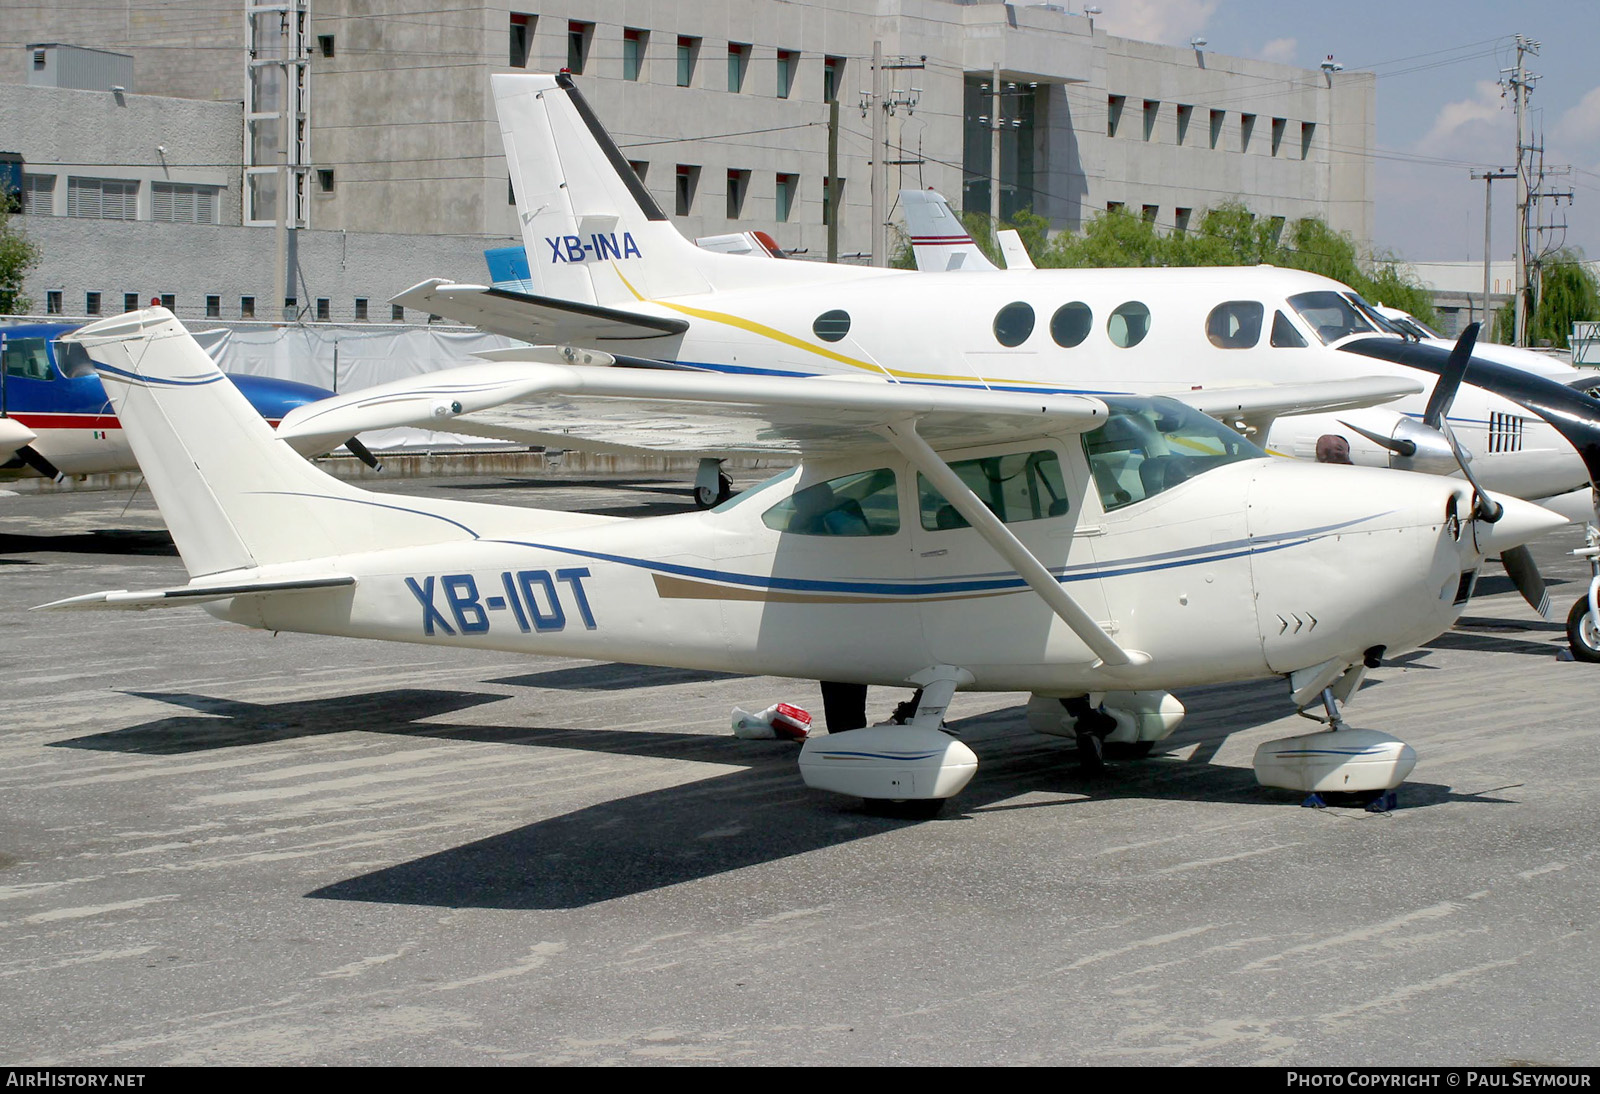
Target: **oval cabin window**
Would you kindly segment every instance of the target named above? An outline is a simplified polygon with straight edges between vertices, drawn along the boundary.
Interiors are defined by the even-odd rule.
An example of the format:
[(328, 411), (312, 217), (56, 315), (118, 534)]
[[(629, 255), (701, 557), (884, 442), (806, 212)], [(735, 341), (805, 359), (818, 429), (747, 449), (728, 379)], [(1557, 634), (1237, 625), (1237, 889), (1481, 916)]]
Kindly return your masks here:
[(1259, 342), (1264, 316), (1264, 307), (1261, 303), (1252, 301), (1229, 301), (1218, 305), (1211, 311), (1206, 320), (1206, 333), (1209, 341), (1215, 346), (1226, 349), (1252, 348)]
[(1139, 302), (1131, 301), (1119, 306), (1112, 314), (1108, 321), (1107, 332), (1112, 342), (1118, 347), (1129, 348), (1140, 343), (1148, 333), (1150, 325), (1150, 312), (1147, 306)]
[(1051, 318), (1050, 328), (1052, 339), (1062, 348), (1073, 348), (1082, 343), (1092, 328), (1093, 316), (1089, 306), (1081, 302), (1072, 302), (1059, 307)]
[(838, 342), (848, 334), (851, 326), (851, 318), (847, 312), (842, 310), (833, 310), (822, 314), (814, 321), (813, 330), (816, 337), (827, 342)]
[(1023, 302), (1013, 302), (1002, 308), (996, 315), (993, 326), (994, 337), (1004, 346), (1013, 347), (1020, 345), (1031, 335), (1035, 321), (1034, 311), (1031, 306)]

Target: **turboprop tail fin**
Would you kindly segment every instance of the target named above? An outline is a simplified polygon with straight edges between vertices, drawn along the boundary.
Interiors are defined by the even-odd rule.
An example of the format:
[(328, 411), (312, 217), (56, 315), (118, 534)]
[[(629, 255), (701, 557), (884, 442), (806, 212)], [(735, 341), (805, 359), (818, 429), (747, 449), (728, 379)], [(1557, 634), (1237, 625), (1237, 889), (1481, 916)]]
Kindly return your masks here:
[(382, 548), (472, 538), (472, 530), (421, 502), (404, 507), (331, 478), (304, 460), (275, 434), (168, 310), (155, 307), (93, 322), (60, 339), (83, 346), (98, 372), (191, 577)]

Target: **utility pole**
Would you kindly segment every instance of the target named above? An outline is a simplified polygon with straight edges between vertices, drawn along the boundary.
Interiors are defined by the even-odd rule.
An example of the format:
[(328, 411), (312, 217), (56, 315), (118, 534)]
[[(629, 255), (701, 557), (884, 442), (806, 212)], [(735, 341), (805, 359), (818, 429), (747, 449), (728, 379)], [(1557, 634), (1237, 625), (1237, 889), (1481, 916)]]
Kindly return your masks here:
[(279, 53), (282, 62), (279, 101), (281, 113), (279, 140), (279, 165), (277, 175), (277, 203), (275, 233), (275, 267), (273, 289), (273, 298), (269, 300), (269, 312), (285, 322), (291, 318), (285, 302), (288, 276), (288, 225), (290, 217), (289, 187), (290, 183), (289, 161), (290, 157), (291, 121), (289, 105), (290, 95), (290, 39), (289, 26), (292, 13), (286, 8), (281, 14)]
[(834, 98), (829, 102), (829, 121), (827, 157), (827, 206), (829, 213), (827, 220), (827, 261), (835, 264), (838, 260), (838, 235), (840, 190), (838, 168), (839, 105), (836, 86)]
[(1514, 309), (1515, 322), (1513, 345), (1525, 346), (1529, 316), (1527, 312), (1529, 195), (1531, 190), (1531, 174), (1530, 149), (1524, 142), (1524, 118), (1528, 93), (1540, 76), (1526, 72), (1525, 55), (1539, 56), (1540, 43), (1518, 34), (1516, 38), (1517, 62), (1513, 69), (1502, 70), (1507, 77), (1501, 84), (1512, 94), (1516, 128), (1517, 168), (1516, 267)]
[(990, 234), (997, 233), (1001, 217), (1000, 188), (1001, 136), (1002, 118), (1000, 76), (1000, 67), (997, 61), (992, 67), (990, 128), (991, 140), (989, 180), (990, 190)]
[(1486, 186), (1485, 209), (1485, 232), (1483, 266), (1483, 298), (1481, 320), (1484, 326), (1486, 340), (1492, 332), (1490, 321), (1491, 272), (1490, 268), (1492, 219), (1491, 215), (1492, 183), (1496, 180), (1511, 179), (1517, 177), (1515, 171), (1498, 171), (1486, 170), (1482, 172), (1471, 172), (1471, 179), (1484, 179)]
[(871, 99), (870, 103), (872, 143), (871, 206), (872, 231), (871, 238), (871, 264), (875, 267), (887, 266), (885, 235), (883, 226), (886, 215), (886, 189), (888, 182), (886, 148), (887, 118), (883, 105), (882, 72), (883, 68), (881, 41), (874, 40), (873, 46)]
[(864, 115), (870, 111), (872, 127), (871, 189), (872, 209), (872, 265), (882, 267), (888, 265), (888, 227), (887, 214), (889, 178), (888, 167), (921, 162), (921, 160), (891, 159), (888, 134), (888, 120), (901, 106), (913, 114), (922, 89), (915, 87), (885, 89), (883, 72), (925, 69), (926, 56), (913, 61), (903, 56), (885, 64), (880, 41), (875, 41), (873, 53), (873, 81), (870, 95), (864, 93), (860, 106)]

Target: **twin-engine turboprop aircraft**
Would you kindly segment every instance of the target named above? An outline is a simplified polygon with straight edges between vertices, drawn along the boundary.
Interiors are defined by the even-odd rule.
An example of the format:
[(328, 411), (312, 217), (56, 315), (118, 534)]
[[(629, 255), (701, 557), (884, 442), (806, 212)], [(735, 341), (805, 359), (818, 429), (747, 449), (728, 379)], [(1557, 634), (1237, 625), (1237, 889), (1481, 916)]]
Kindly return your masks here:
[[(70, 324), (31, 324), (0, 328), (0, 473), (14, 469), (25, 474), (28, 468), (49, 478), (136, 470), (136, 462), (98, 376), (90, 369), (81, 369), (57, 356), (57, 339), (76, 328)], [(333, 393), (311, 385), (261, 376), (235, 375), (228, 377), (267, 421), (275, 426), (291, 409), (329, 397)]]
[[(143, 609), (197, 603), (219, 618), (258, 628), (922, 688), (909, 722), (810, 738), (799, 758), (809, 786), (926, 809), (957, 793), (976, 769), (974, 753), (939, 728), (957, 689), (1025, 691), (1082, 715), (1095, 692), (1150, 741), (1176, 724), (1166, 688), (1282, 675), (1297, 707), (1322, 702), (1333, 721), (1370, 664), (1435, 637), (1460, 614), (1483, 556), (1558, 526), (1562, 519), (1513, 497), (1490, 501), (1454, 479), (1269, 459), (1253, 443), (1184, 403), (1158, 398), (1021, 393), (954, 387), (521, 363), (513, 367), (533, 395), (630, 420), (720, 424), (728, 451), (785, 451), (798, 465), (712, 511), (634, 520), (369, 493), (321, 474), (264, 424), (169, 313), (157, 308), (97, 322), (69, 336), (100, 370), (191, 578), (183, 586), (81, 595), (46, 607)], [(1344, 730), (1318, 748), (1278, 747), (1257, 768), (1264, 780), (1316, 790), (1326, 756), (1338, 754), (1345, 787), (1363, 759), (1383, 768), (1383, 786), (1404, 777), (1408, 749), (1384, 735)]]
[[(831, 374), (989, 389), (1145, 395), (1189, 388), (1312, 382), (1385, 373), (1433, 383), (1449, 352), (1432, 346), (1404, 361), (1356, 356), (1364, 343), (1405, 341), (1382, 326), (1345, 285), (1313, 274), (1270, 267), (1008, 271), (964, 267), (936, 276), (855, 266), (757, 260), (700, 249), (674, 229), (568, 77), (518, 74), (490, 77), (524, 234), (529, 292), (427, 281), (395, 301), (531, 343), (602, 351), (621, 363), (785, 376)], [(1477, 383), (1470, 372), (1449, 420), (1483, 485), (1524, 498), (1547, 498), (1587, 487), (1595, 475), (1546, 417)], [(1355, 463), (1453, 470), (1455, 459), (1438, 428), (1418, 422), (1426, 407), (1420, 397), (1348, 414), (1282, 417), (1254, 437), (1273, 453), (1313, 459), (1319, 438), (1333, 431), (1346, 436)], [(715, 466), (703, 464), (700, 488), (708, 502), (716, 495)], [(1600, 436), (1592, 410), (1584, 429)]]

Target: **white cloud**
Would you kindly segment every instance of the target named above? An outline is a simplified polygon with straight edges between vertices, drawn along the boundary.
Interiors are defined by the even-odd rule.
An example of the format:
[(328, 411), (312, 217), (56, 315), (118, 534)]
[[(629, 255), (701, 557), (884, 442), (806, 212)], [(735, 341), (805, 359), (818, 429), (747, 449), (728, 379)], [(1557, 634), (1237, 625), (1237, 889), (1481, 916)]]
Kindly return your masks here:
[(1563, 114), (1552, 131), (1552, 135), (1564, 142), (1586, 144), (1600, 139), (1600, 87), (1594, 87), (1578, 103)]
[(1297, 50), (1297, 38), (1279, 38), (1267, 42), (1261, 49), (1258, 54), (1259, 59), (1278, 63), (1289, 64), (1294, 62)]
[(1218, 0), (1110, 0), (1103, 4), (1107, 11), (1095, 17), (1097, 26), (1116, 36), (1151, 42), (1171, 44), (1186, 44), (1189, 38), (1203, 30), (1218, 5)]
[(1510, 132), (1514, 124), (1510, 110), (1503, 101), (1499, 85), (1493, 81), (1477, 81), (1474, 98), (1452, 101), (1441, 108), (1430, 130), (1416, 145), (1415, 151), (1430, 155), (1459, 154), (1478, 161), (1496, 160), (1514, 156), (1514, 150), (1508, 147), (1502, 150), (1485, 142), (1497, 138), (1500, 130)]

